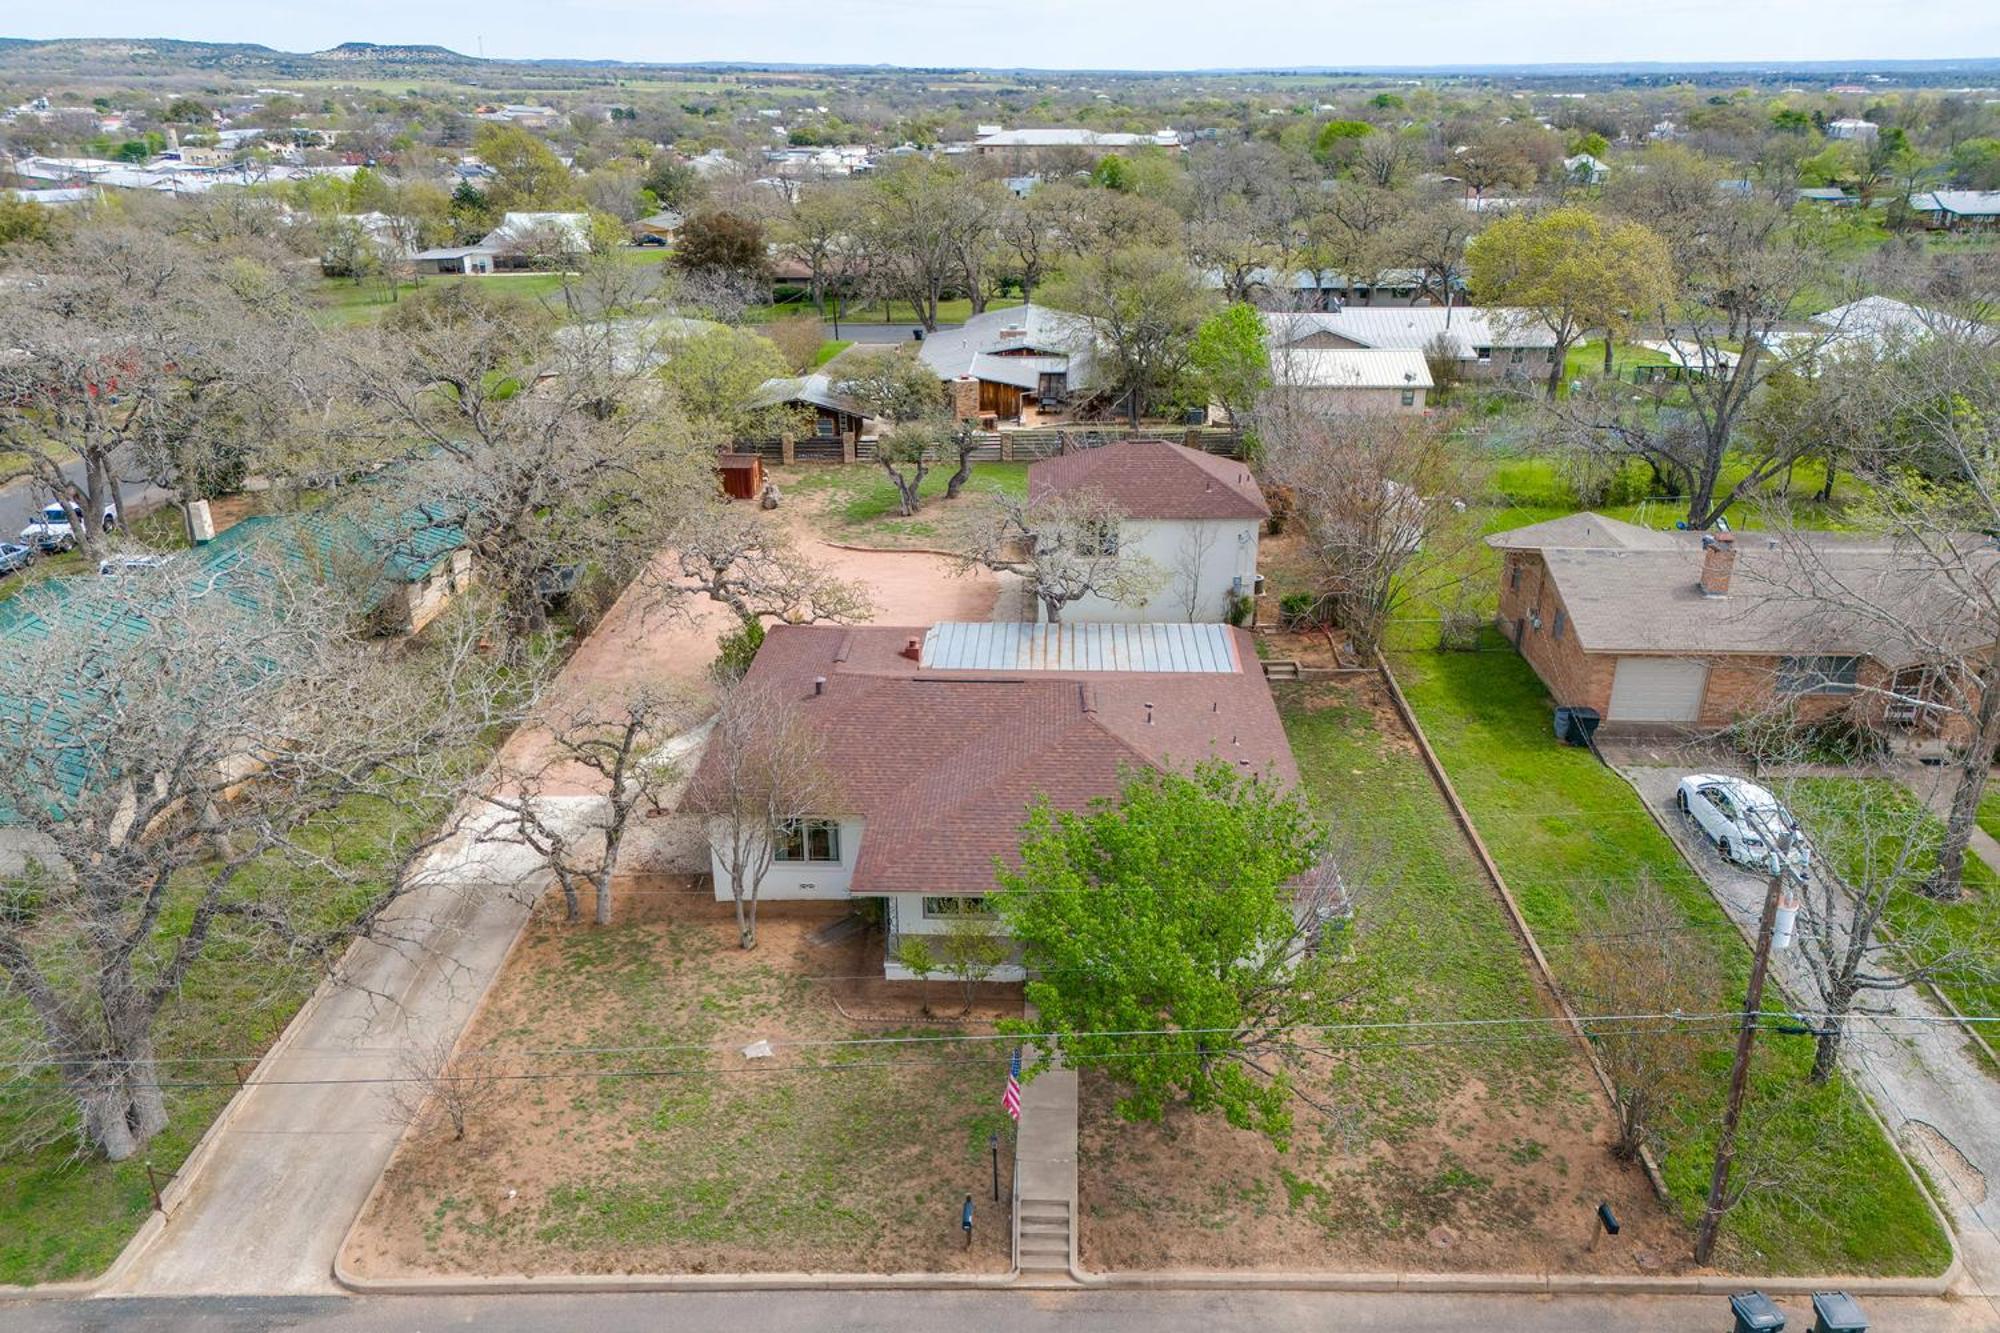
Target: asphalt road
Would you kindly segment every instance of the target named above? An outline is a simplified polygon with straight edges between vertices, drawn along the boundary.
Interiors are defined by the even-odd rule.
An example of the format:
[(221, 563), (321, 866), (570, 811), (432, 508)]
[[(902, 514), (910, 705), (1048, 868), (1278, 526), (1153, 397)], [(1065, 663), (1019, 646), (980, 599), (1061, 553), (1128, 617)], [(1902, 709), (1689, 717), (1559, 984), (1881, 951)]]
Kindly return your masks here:
[[(921, 327), (915, 323), (880, 323), (856, 322), (843, 319), (839, 323), (837, 336), (831, 321), (824, 321), (827, 336), (867, 344), (894, 344), (913, 341), (913, 333)], [(953, 324), (942, 324), (940, 329), (950, 329), (960, 327)]]
[[(11, 541), (35, 518), (52, 497), (33, 480), (24, 478), (0, 487), (0, 540)], [(135, 509), (142, 505), (149, 505), (161, 495), (144, 480), (121, 482), (119, 500), (122, 506)], [(63, 469), (65, 476), (81, 485), (85, 470), (81, 462), (72, 462)]]
[[(1404, 1333), (1416, 1330), (1534, 1330), (1538, 1333), (1577, 1333), (1626, 1330), (1642, 1333), (1720, 1333), (1731, 1326), (1726, 1297), (1565, 1297), (1275, 1292), (1000, 1291), (996, 1292), (821, 1292), (475, 1297), (301, 1297), (164, 1300), (106, 1299), (59, 1303), (0, 1303), (0, 1325), (13, 1333), (124, 1332), (246, 1333), (277, 1328), (323, 1333), (417, 1333), (462, 1327), (497, 1333), (521, 1330), (588, 1330), (592, 1333), (845, 1333), (853, 1331), (1001, 1333)], [(1988, 1308), (1968, 1300), (1864, 1300), (1874, 1328), (1885, 1333), (1981, 1333), (1999, 1327)], [(1794, 1331), (1812, 1327), (1810, 1299), (1791, 1296), (1780, 1302)]]

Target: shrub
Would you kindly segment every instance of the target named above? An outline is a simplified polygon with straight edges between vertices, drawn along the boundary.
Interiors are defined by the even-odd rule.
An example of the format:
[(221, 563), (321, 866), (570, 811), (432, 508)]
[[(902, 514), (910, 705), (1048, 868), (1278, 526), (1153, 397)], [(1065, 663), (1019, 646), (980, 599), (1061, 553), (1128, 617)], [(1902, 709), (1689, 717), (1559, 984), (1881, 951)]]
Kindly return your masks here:
[(1287, 630), (1310, 628), (1322, 625), (1325, 621), (1325, 609), (1323, 599), (1313, 592), (1300, 592), (1285, 595), (1279, 602), (1280, 627)]
[(1226, 610), (1225, 617), (1228, 624), (1239, 627), (1245, 624), (1249, 619), (1254, 607), (1253, 599), (1246, 596), (1232, 598)]
[(718, 643), (718, 656), (711, 668), (712, 675), (719, 681), (726, 684), (741, 680), (749, 669), (765, 637), (765, 629), (759, 620), (744, 621), (739, 627), (720, 636)]

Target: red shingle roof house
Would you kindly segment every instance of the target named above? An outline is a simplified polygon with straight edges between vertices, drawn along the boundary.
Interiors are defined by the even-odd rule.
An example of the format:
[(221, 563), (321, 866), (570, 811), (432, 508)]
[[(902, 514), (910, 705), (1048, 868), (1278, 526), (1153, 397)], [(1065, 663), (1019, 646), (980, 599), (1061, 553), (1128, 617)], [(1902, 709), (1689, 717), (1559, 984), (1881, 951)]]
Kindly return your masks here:
[(1271, 512), (1247, 464), (1162, 440), (1127, 440), (1041, 460), (1029, 466), (1030, 499), (1088, 490), (1101, 495), (1124, 514), (1116, 538), (1118, 552), (1149, 560), (1159, 574), (1155, 589), (1144, 602), (1120, 603), (1093, 595), (1074, 603), (1070, 614), (1083, 621), (1218, 622), (1225, 620), (1233, 600), (1252, 595), (1256, 580), (1258, 534)]
[[(1247, 633), (1222, 625), (943, 623), (929, 628), (782, 626), (772, 628), (745, 679), (793, 700), (824, 746), (823, 762), (839, 784), (837, 807), (778, 832), (776, 857), (760, 888), (763, 900), (886, 898), (889, 944), (885, 975), (910, 979), (896, 959), (899, 936), (940, 932), (996, 887), (995, 865), (1015, 861), (1022, 823), (1037, 797), (1073, 811), (1121, 792), (1124, 774), (1148, 766), (1182, 772), (1213, 758), (1289, 786), (1298, 774), (1268, 686)], [(733, 898), (726, 860), (712, 855), (718, 902)], [(991, 979), (1019, 980), (1018, 966)]]

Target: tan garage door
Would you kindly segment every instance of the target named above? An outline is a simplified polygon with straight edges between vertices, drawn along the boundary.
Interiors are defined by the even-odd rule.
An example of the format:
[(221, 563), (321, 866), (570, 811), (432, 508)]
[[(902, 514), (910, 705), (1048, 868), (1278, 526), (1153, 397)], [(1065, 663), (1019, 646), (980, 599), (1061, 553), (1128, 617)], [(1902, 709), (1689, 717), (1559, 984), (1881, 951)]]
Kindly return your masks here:
[(1699, 717), (1707, 670), (1702, 662), (1666, 657), (1620, 657), (1615, 670), (1608, 720), (1627, 722), (1692, 722)]

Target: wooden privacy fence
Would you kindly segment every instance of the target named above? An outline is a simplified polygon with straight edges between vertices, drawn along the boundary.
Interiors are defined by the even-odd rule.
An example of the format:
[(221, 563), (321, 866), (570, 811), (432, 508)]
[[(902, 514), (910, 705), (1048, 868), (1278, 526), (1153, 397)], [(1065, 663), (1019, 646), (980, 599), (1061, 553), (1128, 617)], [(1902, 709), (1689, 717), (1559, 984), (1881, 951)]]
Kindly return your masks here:
[[(1028, 461), (1055, 456), (1063, 452), (1065, 436), (1072, 451), (1130, 439), (1165, 439), (1221, 456), (1234, 458), (1242, 456), (1241, 431), (1211, 428), (1095, 426), (1087, 428), (1039, 429), (979, 432), (972, 456), (976, 462)], [(865, 439), (853, 442), (851, 456), (847, 442), (838, 437), (804, 436), (791, 441), (789, 460), (784, 438), (740, 440), (732, 448), (732, 452), (759, 455), (769, 462), (834, 463), (849, 461), (871, 462), (875, 459), (876, 441)]]

